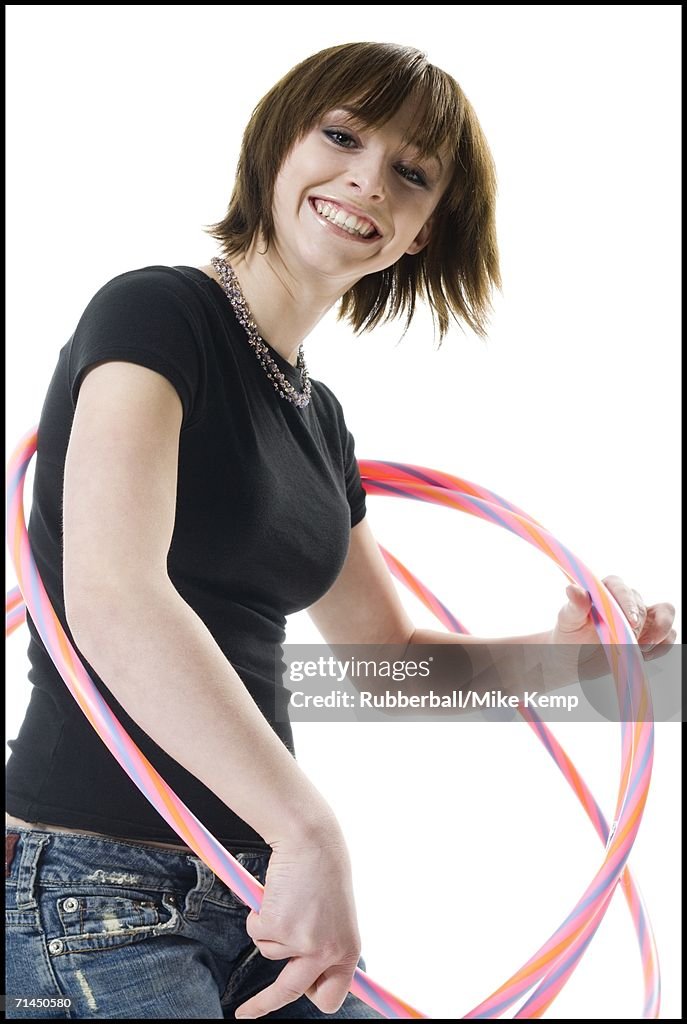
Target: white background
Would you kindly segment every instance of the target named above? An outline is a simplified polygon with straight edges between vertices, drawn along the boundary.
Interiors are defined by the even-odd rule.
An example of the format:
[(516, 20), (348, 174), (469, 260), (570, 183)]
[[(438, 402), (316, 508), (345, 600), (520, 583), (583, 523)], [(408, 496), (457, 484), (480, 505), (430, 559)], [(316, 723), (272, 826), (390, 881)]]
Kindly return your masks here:
[[(414, 44), (459, 81), (475, 109), (492, 148), (499, 176), (498, 224), (504, 282), (486, 343), (454, 329), (437, 351), (428, 312), (420, 313), (400, 346), (401, 322), (357, 339), (330, 314), (305, 342), (308, 369), (340, 397), (361, 458), (396, 460), (442, 469), (491, 488), (543, 523), (600, 577), (617, 572), (650, 603), (678, 600), (680, 540), (679, 437), (679, 6), (663, 5), (298, 6), (10, 5), (8, 9), (7, 268), (8, 303), (6, 456), (37, 418), (60, 349), (95, 290), (119, 272), (152, 264), (206, 265), (218, 249), (201, 228), (224, 216), (244, 125), (258, 99), (298, 61), (326, 46), (359, 39)], [(526, 725), (434, 723), (294, 724), (299, 761), (334, 807), (349, 839), (365, 957), (370, 975), (431, 1017), (462, 1016), (515, 971), (563, 921), (601, 862), (603, 849), (557, 770)], [(368, 519), (377, 539), (407, 564), (479, 636), (509, 636), (549, 629), (566, 598), (564, 574), (536, 551), (504, 531), (434, 505), (368, 498)], [(663, 1018), (679, 1018), (679, 729), (657, 725), (653, 783), (631, 862), (655, 928), (663, 974)], [(636, 940), (619, 892), (583, 962), (550, 1012), (559, 1019), (640, 1017), (642, 988)], [(554, 727), (610, 817), (615, 799), (619, 765), (619, 726), (597, 724)], [(8, 737), (15, 737), (29, 697), (24, 628), (8, 641)], [(320, 640), (305, 612), (289, 619), (288, 642)], [(443, 628), (401, 587), (416, 626)]]

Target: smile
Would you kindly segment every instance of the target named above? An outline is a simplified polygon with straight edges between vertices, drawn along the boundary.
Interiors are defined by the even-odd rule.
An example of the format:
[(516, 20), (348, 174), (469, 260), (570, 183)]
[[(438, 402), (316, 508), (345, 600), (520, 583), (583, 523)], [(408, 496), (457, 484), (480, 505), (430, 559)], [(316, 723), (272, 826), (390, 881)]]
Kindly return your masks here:
[(360, 242), (367, 243), (381, 237), (372, 224), (364, 219), (348, 213), (332, 202), (310, 197), (309, 203), (318, 220), (339, 236)]

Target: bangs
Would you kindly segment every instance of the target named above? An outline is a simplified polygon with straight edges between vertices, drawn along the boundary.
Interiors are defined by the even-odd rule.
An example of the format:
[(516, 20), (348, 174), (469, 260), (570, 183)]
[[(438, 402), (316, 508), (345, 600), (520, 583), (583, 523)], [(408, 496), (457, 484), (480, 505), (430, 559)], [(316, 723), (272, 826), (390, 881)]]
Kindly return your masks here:
[[(361, 97), (359, 90), (356, 96), (345, 101), (345, 106), (360, 125), (367, 129), (378, 129), (393, 117), (407, 99), (417, 100), (417, 112), (409, 133), (403, 137), (404, 144), (417, 148), (420, 158), (438, 157), (441, 150), (447, 149), (453, 157), (457, 153), (464, 117), (464, 113), (458, 97), (440, 75), (435, 81), (419, 83), (411, 90), (400, 94), (396, 84), (390, 87), (387, 82), (382, 92), (372, 91)], [(331, 106), (338, 106), (334, 101)]]
[(454, 160), (457, 156), (465, 115), (465, 106), (460, 88), (446, 72), (427, 63), (424, 55), (413, 49), (389, 44), (380, 51), (379, 44), (358, 44), (354, 53), (348, 54), (345, 47), (332, 49), (330, 58), (293, 79), (296, 95), (290, 97), (289, 110), (300, 112), (293, 133), (295, 137), (303, 136), (329, 109), (345, 107), (360, 125), (368, 129), (377, 129), (393, 117), (408, 99), (417, 101), (417, 114), (404, 143), (417, 148), (419, 157), (439, 157), (439, 150), (446, 149)]

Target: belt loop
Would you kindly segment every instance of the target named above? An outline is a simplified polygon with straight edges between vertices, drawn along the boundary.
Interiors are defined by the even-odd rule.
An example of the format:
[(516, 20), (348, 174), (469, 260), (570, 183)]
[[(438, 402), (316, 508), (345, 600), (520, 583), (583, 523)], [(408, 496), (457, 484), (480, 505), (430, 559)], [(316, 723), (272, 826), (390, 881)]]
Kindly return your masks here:
[(36, 877), (42, 849), (50, 843), (51, 837), (45, 833), (36, 832), (32, 830), (21, 830), (21, 844), (22, 850), (18, 873), (16, 900), (17, 910), (33, 909), (37, 907), (36, 890)]
[(184, 916), (191, 920), (197, 920), (201, 912), (203, 901), (213, 886), (215, 877), (214, 872), (198, 856), (189, 856), (185, 859), (196, 867), (196, 885), (187, 893), (184, 906)]

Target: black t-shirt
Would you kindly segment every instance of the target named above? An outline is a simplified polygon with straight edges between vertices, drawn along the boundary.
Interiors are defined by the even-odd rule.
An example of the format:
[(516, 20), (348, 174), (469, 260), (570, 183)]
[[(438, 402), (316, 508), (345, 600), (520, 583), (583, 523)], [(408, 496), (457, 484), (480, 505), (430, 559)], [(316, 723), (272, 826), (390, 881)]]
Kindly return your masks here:
[[(177, 389), (184, 407), (179, 447), (176, 518), (168, 560), (168, 575), (181, 596), (199, 615), (283, 743), (294, 754), (291, 724), (275, 721), (275, 698), (283, 708), (289, 695), (275, 669), (276, 646), (285, 641), (286, 616), (310, 606), (330, 588), (341, 571), (349, 546), (351, 528), (365, 516), (365, 493), (340, 402), (326, 384), (311, 378), (311, 400), (303, 409), (280, 397), (261, 365), (220, 284), (195, 267), (157, 265), (125, 272), (108, 281), (89, 302), (70, 340), (61, 348), (40, 416), (32, 502), (28, 532), (34, 558), (53, 607), (70, 640), (75, 643), (65, 620), (62, 578), (62, 500), (65, 457), (80, 385), (87, 367), (103, 360), (122, 360), (144, 365), (166, 376)], [(31, 698), (6, 768), (7, 811), (20, 818), (145, 840), (180, 842), (179, 838), (129, 778), (88, 721), (53, 664), (28, 614)], [(126, 712), (82, 656), (87, 671), (126, 731), (185, 804), (226, 848), (268, 848), (262, 837), (149, 737)], [(300, 372), (270, 346), (270, 355), (297, 390), (301, 390)]]

